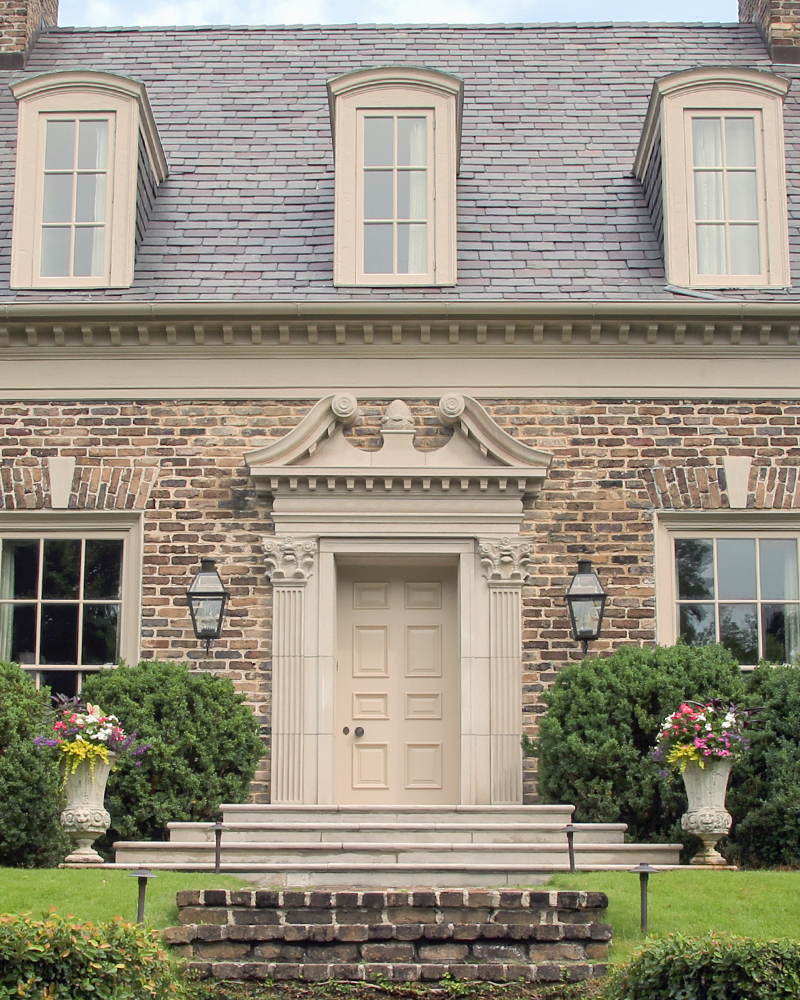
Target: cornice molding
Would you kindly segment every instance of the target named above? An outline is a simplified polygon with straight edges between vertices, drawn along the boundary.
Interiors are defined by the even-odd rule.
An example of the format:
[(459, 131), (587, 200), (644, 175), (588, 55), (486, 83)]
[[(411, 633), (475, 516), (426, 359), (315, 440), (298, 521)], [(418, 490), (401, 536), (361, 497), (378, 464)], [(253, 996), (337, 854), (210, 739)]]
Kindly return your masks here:
[(37, 356), (43, 353), (86, 356), (198, 354), (235, 351), (346, 355), (420, 350), (450, 355), (468, 352), (560, 351), (566, 353), (622, 350), (627, 356), (696, 351), (762, 352), (765, 347), (795, 349), (800, 339), (800, 303), (713, 302), (694, 298), (685, 301), (610, 303), (409, 302), (203, 303), (153, 303), (43, 302), (0, 305), (0, 358)]

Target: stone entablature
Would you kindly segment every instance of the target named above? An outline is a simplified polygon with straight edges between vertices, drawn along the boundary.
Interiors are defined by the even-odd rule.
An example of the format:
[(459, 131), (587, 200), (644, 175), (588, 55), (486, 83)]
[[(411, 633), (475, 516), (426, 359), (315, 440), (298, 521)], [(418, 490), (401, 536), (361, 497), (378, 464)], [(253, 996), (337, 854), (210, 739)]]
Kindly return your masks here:
[(603, 974), (613, 928), (605, 920), (608, 901), (604, 893), (471, 889), (339, 891), (214, 890), (178, 892), (179, 926), (165, 931), (166, 940), (199, 976), (233, 980), (345, 980), (438, 981), (447, 975), (461, 979), (500, 981), (576, 982)]

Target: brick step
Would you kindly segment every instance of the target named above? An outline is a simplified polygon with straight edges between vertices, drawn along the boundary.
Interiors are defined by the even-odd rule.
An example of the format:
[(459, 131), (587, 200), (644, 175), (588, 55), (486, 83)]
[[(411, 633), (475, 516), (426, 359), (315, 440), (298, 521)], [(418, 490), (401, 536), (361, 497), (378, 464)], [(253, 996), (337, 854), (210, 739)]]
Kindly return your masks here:
[[(372, 842), (498, 844), (513, 844), (566, 843), (562, 823), (493, 823), (477, 822), (469, 824), (448, 822), (428, 823), (412, 819), (405, 822), (357, 822), (343, 819), (338, 822), (287, 822), (283, 820), (266, 822), (228, 822), (223, 835), (223, 843), (300, 841), (305, 842)], [(576, 824), (575, 843), (623, 843), (626, 824)], [(175, 822), (168, 824), (171, 841), (215, 843), (214, 824)]]
[(165, 931), (166, 942), (201, 976), (222, 979), (388, 980), (393, 981), (440, 980), (446, 975), (464, 979), (541, 981), (576, 981), (603, 974), (613, 928), (605, 922), (607, 899), (603, 893), (465, 889), (408, 891), (339, 891), (210, 890), (177, 893), (180, 926)]

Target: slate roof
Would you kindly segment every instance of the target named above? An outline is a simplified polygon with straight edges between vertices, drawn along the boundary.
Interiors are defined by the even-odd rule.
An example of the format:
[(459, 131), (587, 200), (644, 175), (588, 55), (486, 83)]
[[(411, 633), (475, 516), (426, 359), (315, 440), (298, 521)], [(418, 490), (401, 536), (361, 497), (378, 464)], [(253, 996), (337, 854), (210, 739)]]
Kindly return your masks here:
[[(446, 26), (377, 25), (181, 28), (62, 28), (42, 33), (24, 72), (0, 72), (0, 302), (49, 299), (90, 300), (363, 299), (675, 299), (665, 285), (661, 252), (632, 166), (654, 78), (706, 64), (744, 66), (798, 77), (800, 67), (773, 66), (753, 25), (602, 24)], [(93, 292), (9, 291), (8, 273), (17, 109), (6, 84), (27, 74), (89, 67), (134, 77), (145, 81), (171, 172), (162, 187), (137, 261), (135, 283), (130, 289)], [(332, 284), (334, 178), (326, 81), (355, 69), (403, 63), (425, 66), (460, 76), (465, 82), (464, 121), (458, 196), (458, 283), (455, 288), (337, 289)], [(800, 83), (795, 82), (786, 104), (788, 177), (795, 284), (800, 289)], [(785, 301), (800, 296), (795, 291), (717, 293), (726, 298)]]

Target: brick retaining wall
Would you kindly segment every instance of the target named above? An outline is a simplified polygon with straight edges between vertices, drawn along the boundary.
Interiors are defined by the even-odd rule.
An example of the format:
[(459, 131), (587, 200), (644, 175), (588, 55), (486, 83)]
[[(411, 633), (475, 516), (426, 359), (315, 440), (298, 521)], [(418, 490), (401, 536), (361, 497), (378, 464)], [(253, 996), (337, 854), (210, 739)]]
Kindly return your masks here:
[(458, 979), (553, 981), (578, 981), (603, 974), (613, 928), (604, 921), (608, 900), (604, 893), (473, 889), (339, 891), (212, 890), (178, 892), (179, 926), (165, 931), (166, 942), (201, 976), (233, 980), (349, 980), (438, 981), (447, 974)]

